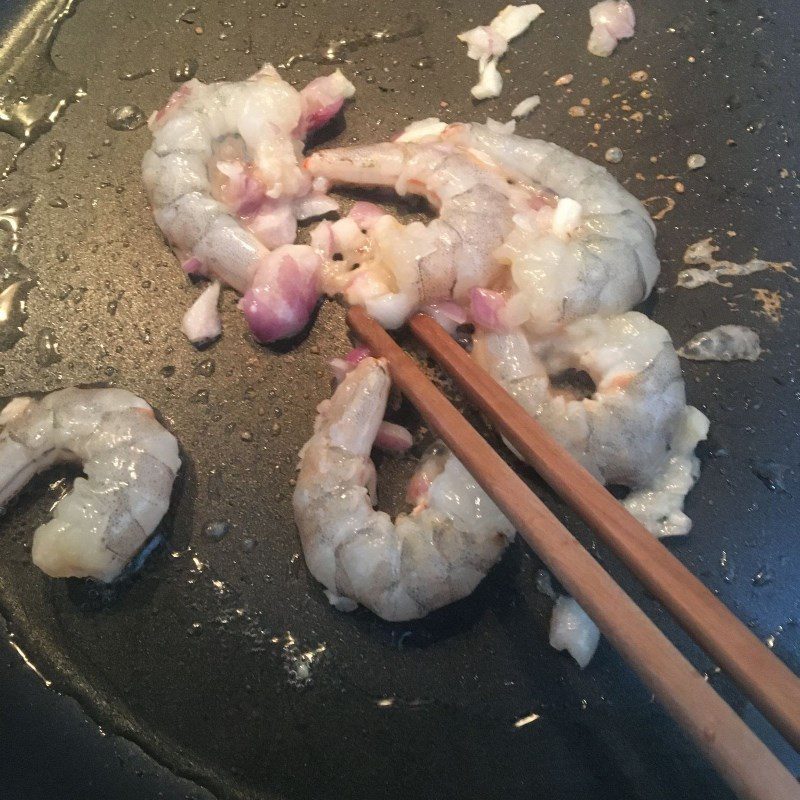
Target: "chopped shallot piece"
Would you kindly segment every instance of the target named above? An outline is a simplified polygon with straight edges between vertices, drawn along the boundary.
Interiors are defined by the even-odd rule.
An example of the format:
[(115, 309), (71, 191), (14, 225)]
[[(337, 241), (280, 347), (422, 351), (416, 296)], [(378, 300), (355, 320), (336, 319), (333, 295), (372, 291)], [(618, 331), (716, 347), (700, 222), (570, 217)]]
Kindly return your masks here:
[(380, 425), (374, 442), (375, 446), (382, 450), (390, 452), (399, 453), (407, 451), (413, 445), (413, 438), (410, 432), (405, 427), (384, 420)]
[(181, 328), (184, 333), (193, 344), (199, 346), (210, 343), (221, 335), (222, 328), (218, 310), (218, 304), (221, 286), (219, 281), (213, 281), (200, 295), (183, 317)]
[(502, 89), (502, 79), (497, 68), (497, 61), (506, 51), (510, 40), (522, 34), (527, 28), (544, 10), (536, 3), (519, 6), (509, 5), (502, 9), (488, 26), (479, 26), (458, 35), (458, 39), (468, 45), (468, 57), (479, 62), (479, 73), (480, 79), (477, 85), (472, 88), (471, 93), (478, 100), (499, 96)]
[(191, 257), (183, 262), (181, 266), (184, 272), (189, 275), (202, 274), (202, 262), (198, 259), (194, 257)]
[(497, 97), (501, 94), (503, 84), (501, 75), (497, 69), (496, 60), (492, 59), (481, 69), (479, 81), (471, 90), (471, 94), (475, 99), (480, 100)]
[(331, 369), (334, 379), (338, 385), (344, 378), (350, 370), (350, 367), (344, 359), (338, 357), (330, 360), (328, 363)]
[(304, 220), (323, 215), (330, 212), (334, 212), (339, 210), (339, 204), (335, 199), (319, 192), (313, 192), (294, 204), (294, 211), (295, 215), (298, 220)]
[(533, 95), (523, 100), (515, 106), (510, 115), (515, 118), (522, 118), (526, 116), (539, 106), (541, 102), (540, 95)]
[(336, 251), (336, 246), (331, 222), (327, 220), (323, 220), (311, 230), (310, 237), (310, 245), (315, 252), (323, 259), (330, 259)]
[(491, 330), (499, 330), (505, 327), (502, 318), (506, 305), (506, 300), (502, 294), (485, 288), (476, 287), (470, 290), (470, 316), (475, 325)]
[(372, 203), (364, 201), (358, 201), (353, 206), (346, 216), (354, 221), (362, 231), (368, 231), (380, 217), (384, 216), (386, 212), (378, 206)]
[(620, 40), (633, 37), (635, 29), (635, 13), (627, 0), (604, 0), (594, 5), (590, 10), (590, 18), (592, 29), (587, 45), (589, 52), (600, 57), (606, 57), (611, 55)]
[(514, 133), (516, 128), (516, 119), (509, 120), (504, 123), (498, 121), (487, 117), (486, 124), (487, 129), (495, 133), (503, 135), (509, 135)]
[(508, 41), (512, 40), (523, 33), (535, 19), (545, 12), (540, 5), (534, 3), (520, 6), (509, 5), (500, 11), (490, 24), (491, 29)]
[(447, 127), (446, 123), (435, 117), (430, 117), (424, 119), (415, 121), (411, 123), (397, 136), (396, 141), (401, 142), (416, 142), (423, 141), (429, 138), (438, 139)]
[(447, 300), (431, 302), (421, 309), (422, 312), (427, 314), (433, 318), (439, 325), (451, 335), (453, 335), (458, 327), (468, 322), (468, 318), (466, 312), (462, 307), (453, 301)]
[(582, 669), (586, 667), (594, 654), (599, 643), (600, 633), (598, 628), (576, 601), (572, 597), (560, 596), (557, 600), (553, 609), (550, 627), (550, 644), (557, 650), (567, 650)]
[(359, 225), (353, 218), (348, 216), (338, 220), (332, 224), (332, 232), (335, 244), (335, 252), (342, 253), (348, 253), (356, 250), (366, 243), (366, 239)]
[(363, 346), (358, 346), (351, 349), (345, 356), (344, 360), (351, 368), (370, 355), (369, 349)]
[(339, 357), (332, 359), (328, 362), (333, 374), (333, 376), (338, 385), (344, 378), (359, 362), (369, 355), (369, 350), (361, 345), (352, 349), (346, 354), (344, 358)]
[(300, 245), (285, 245), (271, 252), (257, 269), (250, 288), (246, 291), (239, 303), (254, 336), (258, 342), (271, 342), (298, 334), (308, 322), (319, 298), (318, 281), (320, 258), (311, 247)]
[(561, 197), (558, 201), (552, 217), (552, 230), (554, 234), (560, 238), (565, 240), (580, 226), (582, 219), (582, 208), (581, 204), (567, 197)]
[(304, 106), (303, 116), (299, 124), (299, 134), (302, 138), (306, 133), (317, 129), (325, 124), (336, 115), (342, 106), (345, 99), (353, 96), (355, 92), (355, 86), (337, 69), (332, 75), (317, 77), (300, 91)]

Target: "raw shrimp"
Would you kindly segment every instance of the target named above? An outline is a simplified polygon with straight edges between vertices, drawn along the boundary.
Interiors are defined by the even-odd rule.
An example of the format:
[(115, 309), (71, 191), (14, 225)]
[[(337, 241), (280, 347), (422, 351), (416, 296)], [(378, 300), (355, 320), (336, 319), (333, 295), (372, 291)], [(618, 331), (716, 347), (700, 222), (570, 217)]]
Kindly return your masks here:
[[(472, 354), (518, 402), (572, 453), (593, 475), (606, 484), (620, 484), (636, 491), (654, 491), (656, 487), (667, 490), (663, 478), (670, 470), (673, 459), (679, 459), (690, 479), (672, 498), (669, 508), (652, 516), (632, 498), (630, 508), (656, 535), (688, 531), (687, 518), (681, 515), (682, 501), (697, 476), (693, 453), (696, 444), (707, 432), (707, 421), (699, 411), (687, 407), (679, 363), (667, 331), (640, 313), (632, 312), (610, 318), (590, 317), (572, 323), (557, 334), (537, 340), (521, 327), (507, 332), (477, 331)], [(590, 385), (576, 389), (581, 374)], [(572, 385), (561, 385), (563, 377), (572, 375)], [(667, 504), (662, 493), (652, 501)]]
[(550, 142), (522, 137), (500, 131), (494, 125), (451, 125), (444, 136), (486, 160), (513, 181), (532, 182), (560, 198), (556, 208), (515, 215), (513, 231), (493, 256), (510, 267), (510, 279), (504, 293), (508, 305), (514, 312), (512, 322), (524, 321), (528, 328), (539, 333), (551, 331), (566, 323), (593, 314), (609, 315), (626, 311), (647, 297), (661, 271), (654, 240), (655, 227), (645, 207), (619, 184), (607, 170)]
[[(645, 209), (602, 168), (553, 144), (514, 136), (505, 126), (456, 124), (442, 128), (430, 120), (417, 127), (419, 140), (319, 151), (305, 161), (310, 173), (335, 183), (394, 187), (399, 194), (420, 194), (439, 210), (439, 218), (424, 227), (420, 222), (402, 226), (389, 216), (376, 221), (361, 239), (332, 246), (346, 258), (325, 271), (333, 277), (323, 282), (328, 293), (342, 292), (348, 302), (362, 304), (386, 327), (398, 327), (411, 312), (433, 300), (451, 299), (470, 307), (475, 322), (504, 328), (524, 323), (533, 331), (546, 332), (586, 315), (620, 313), (641, 301), (651, 291), (660, 269), (654, 246), (654, 227)], [(486, 315), (486, 290), (492, 291), (492, 314)]]
[(181, 463), (176, 439), (157, 422), (149, 404), (124, 389), (69, 389), (55, 391), (38, 401), (26, 396), (11, 401), (0, 413), (0, 506), (5, 506), (34, 475), (59, 462), (81, 462), (87, 477), (77, 478), (71, 491), (55, 505), (52, 519), (38, 528), (33, 537), (32, 556), (34, 564), (53, 577), (89, 577), (106, 582), (112, 581), (149, 538), (169, 506), (172, 486)]
[[(334, 250), (345, 255), (345, 260), (333, 265), (324, 287), (329, 294), (341, 292), (349, 303), (364, 305), (385, 327), (399, 327), (416, 308), (431, 301), (453, 296), (457, 302), (467, 302), (470, 288), (492, 284), (500, 268), (492, 259), (492, 253), (511, 231), (514, 205), (544, 204), (540, 197), (510, 183), (500, 174), (486, 169), (483, 164), (468, 153), (441, 141), (401, 142), (324, 150), (314, 154), (305, 161), (310, 173), (336, 183), (394, 187), (399, 194), (422, 194), (439, 212), (438, 218), (427, 225), (417, 221), (404, 226), (389, 215), (381, 216), (361, 239), (337, 241)], [(362, 266), (350, 272), (353, 262)]]
[[(307, 280), (309, 262), (319, 266), (317, 257), (310, 248), (298, 246), (284, 253), (283, 264), (295, 264), (298, 280), (288, 292), (262, 282), (274, 278), (275, 269), (261, 269), (273, 249), (294, 243), (297, 220), (320, 215), (339, 207), (324, 194), (325, 182), (315, 181), (298, 163), (306, 133), (329, 120), (355, 88), (339, 72), (314, 80), (300, 93), (283, 80), (269, 64), (246, 81), (203, 84), (197, 80), (188, 81), (149, 122), (154, 142), (142, 161), (143, 179), (159, 226), (188, 273), (206, 277), (214, 277), (246, 296), (242, 302), (255, 337), (264, 342), (296, 334), (305, 326), (319, 294), (316, 282)], [(252, 297), (268, 295), (285, 307), (277, 316)]]
[(342, 610), (353, 610), (358, 602), (387, 620), (415, 619), (469, 594), (498, 559), (515, 533), (512, 526), (453, 455), (439, 453), (424, 461), (410, 485), (409, 497), (417, 505), (410, 514), (401, 514), (393, 522), (388, 514), (373, 509), (375, 471), (369, 455), (384, 413), (391, 382), (383, 362), (365, 357), (346, 375), (331, 399), (319, 405), (314, 434), (302, 450), (293, 508), (308, 566), (312, 574), (325, 586), (330, 601)]

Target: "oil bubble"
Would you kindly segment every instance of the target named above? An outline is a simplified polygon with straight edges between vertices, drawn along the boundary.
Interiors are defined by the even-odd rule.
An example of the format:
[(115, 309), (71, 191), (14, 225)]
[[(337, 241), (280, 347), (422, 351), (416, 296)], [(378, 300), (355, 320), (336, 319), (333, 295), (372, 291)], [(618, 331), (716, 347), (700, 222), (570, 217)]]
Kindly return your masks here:
[(146, 119), (144, 112), (138, 106), (131, 104), (125, 104), (125, 105), (113, 107), (110, 111), (107, 120), (108, 126), (115, 130), (122, 131), (131, 131), (139, 128), (145, 123)]

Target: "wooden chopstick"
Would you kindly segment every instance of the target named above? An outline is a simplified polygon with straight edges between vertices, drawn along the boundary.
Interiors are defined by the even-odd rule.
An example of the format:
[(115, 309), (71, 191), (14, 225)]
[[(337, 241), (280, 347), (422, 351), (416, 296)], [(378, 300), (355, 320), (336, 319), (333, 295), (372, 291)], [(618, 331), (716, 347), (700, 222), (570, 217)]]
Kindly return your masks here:
[(796, 750), (800, 750), (800, 680), (717, 598), (538, 423), (430, 317), (418, 313), (410, 322), (411, 330), (466, 395), (492, 422), (536, 471), (593, 529), (647, 589), (731, 678)]
[(516, 527), (535, 552), (584, 609), (666, 709), (693, 740), (739, 797), (754, 800), (800, 799), (800, 786), (786, 769), (620, 587), (547, 508), (514, 471), (427, 378), (391, 337), (358, 306), (348, 311), (347, 323), (373, 354), (386, 359), (394, 383), (413, 404)]

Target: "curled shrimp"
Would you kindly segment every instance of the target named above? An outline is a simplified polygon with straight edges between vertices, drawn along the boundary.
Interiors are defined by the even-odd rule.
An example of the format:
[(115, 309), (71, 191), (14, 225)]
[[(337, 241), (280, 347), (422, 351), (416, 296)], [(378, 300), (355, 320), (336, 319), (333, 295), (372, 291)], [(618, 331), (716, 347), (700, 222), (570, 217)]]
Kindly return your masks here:
[(310, 572), (326, 587), (329, 600), (343, 610), (353, 610), (358, 602), (389, 621), (415, 619), (469, 594), (498, 559), (515, 533), (512, 526), (459, 462), (450, 454), (435, 454), (422, 463), (409, 488), (409, 498), (417, 504), (411, 514), (401, 514), (393, 521), (386, 513), (373, 509), (375, 471), (369, 455), (383, 417), (391, 383), (383, 361), (365, 357), (346, 375), (331, 399), (320, 404), (313, 436), (302, 449), (293, 510)]
[[(355, 89), (339, 72), (315, 80), (299, 92), (283, 80), (269, 64), (245, 81), (204, 84), (197, 80), (187, 81), (149, 121), (154, 140), (142, 163), (143, 181), (151, 202), (155, 220), (188, 273), (217, 279), (244, 295), (241, 306), (256, 338), (264, 342), (295, 335), (304, 327), (319, 296), (316, 276), (320, 260), (309, 247), (293, 245), (298, 221), (337, 209), (338, 205), (324, 194), (325, 182), (315, 181), (299, 164), (305, 134), (328, 121)], [(269, 252), (282, 247), (279, 270)], [(279, 279), (290, 271), (293, 277)]]
[(644, 207), (604, 169), (551, 143), (514, 136), (504, 125), (419, 125), (418, 141), (407, 141), (402, 136), (395, 142), (318, 151), (305, 160), (310, 173), (334, 183), (392, 187), (401, 195), (409, 193), (424, 196), (440, 213), (427, 227), (418, 222), (403, 226), (388, 216), (373, 222), (356, 249), (334, 242), (333, 251), (345, 255), (344, 261), (327, 269), (335, 278), (324, 287), (329, 293), (341, 291), (349, 302), (362, 304), (387, 327), (398, 327), (411, 312), (431, 301), (450, 298), (470, 309), (473, 320), (487, 327), (511, 327), (523, 323), (536, 332), (550, 331), (588, 314), (619, 314), (642, 300), (651, 291), (660, 269), (654, 246), (654, 227)]
[(124, 389), (69, 389), (52, 392), (40, 400), (24, 396), (11, 401), (0, 413), (0, 506), (4, 506), (38, 473), (59, 462), (80, 462), (87, 477), (76, 478), (72, 490), (54, 506), (52, 519), (38, 528), (33, 537), (32, 562), (52, 577), (89, 577), (106, 582), (114, 580), (132, 557), (141, 549), (167, 510), (174, 480), (181, 463), (176, 439), (156, 421), (150, 405)]
[[(305, 161), (310, 172), (332, 182), (369, 186), (391, 186), (401, 195), (408, 193), (424, 196), (438, 211), (438, 218), (426, 225), (418, 221), (404, 226), (387, 214), (372, 223), (367, 236), (354, 249), (352, 240), (333, 249), (347, 257), (328, 271), (334, 274), (325, 287), (329, 294), (343, 293), (347, 302), (361, 304), (386, 327), (398, 327), (417, 307), (442, 298), (454, 297), (459, 302), (467, 302), (470, 288), (492, 284), (500, 268), (490, 256), (512, 230), (512, 199), (522, 205), (527, 199), (524, 191), (510, 185), (498, 174), (487, 172), (481, 163), (467, 153), (442, 143), (396, 142), (319, 151)], [(350, 271), (353, 263), (360, 263), (358, 270)]]
[[(589, 317), (573, 322), (558, 333), (538, 340), (522, 328), (504, 332), (478, 331), (472, 354), (484, 368), (600, 481), (631, 488), (625, 504), (656, 535), (687, 533), (691, 523), (682, 510), (684, 497), (697, 478), (699, 464), (693, 452), (699, 440), (705, 438), (709, 421), (696, 409), (686, 406), (685, 391), (678, 360), (667, 331), (640, 313), (632, 312), (608, 318)], [(584, 375), (588, 384), (581, 387), (576, 377)], [(558, 379), (571, 376), (571, 384)]]

